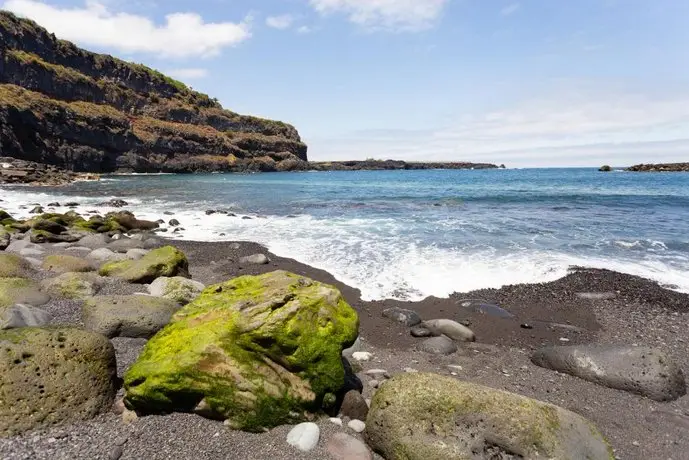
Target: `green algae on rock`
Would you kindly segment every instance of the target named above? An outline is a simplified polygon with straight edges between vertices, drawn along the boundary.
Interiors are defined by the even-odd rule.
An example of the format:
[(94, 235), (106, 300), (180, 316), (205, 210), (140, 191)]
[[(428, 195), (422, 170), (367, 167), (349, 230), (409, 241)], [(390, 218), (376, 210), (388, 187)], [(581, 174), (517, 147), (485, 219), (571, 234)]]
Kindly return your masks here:
[(464, 460), (479, 458), (476, 454), (488, 453), (502, 457), (531, 459), (540, 458), (556, 458), (560, 460), (613, 460), (614, 456), (611, 449), (596, 427), (589, 421), (579, 415), (557, 406), (515, 394), (435, 374), (425, 373), (412, 373), (395, 376), (379, 389), (373, 398), (366, 422), (366, 435), (369, 446), (388, 460)]
[(41, 281), (41, 285), (44, 290), (52, 296), (70, 299), (83, 299), (95, 295), (105, 282), (103, 278), (94, 273), (78, 272), (64, 273), (54, 278), (46, 279)]
[(57, 254), (55, 255), (50, 255), (45, 257), (42, 266), (42, 268), (58, 273), (79, 272), (84, 272), (95, 271), (91, 265), (87, 260), (78, 257), (67, 255)]
[(138, 260), (128, 260), (108, 262), (101, 266), (99, 274), (103, 276), (108, 276), (120, 278), (132, 283), (149, 283), (162, 276), (172, 277), (177, 276), (189, 277), (188, 270), (188, 262), (186, 256), (180, 251), (174, 247), (170, 246), (166, 246), (151, 251), (142, 258)]
[(35, 272), (35, 271), (29, 262), (20, 256), (12, 253), (0, 253), (0, 278), (24, 278), (28, 277)]
[(50, 299), (48, 295), (40, 291), (39, 287), (34, 281), (23, 278), (0, 278), (0, 307), (10, 306), (18, 303), (23, 304), (27, 304), (37, 306), (47, 303)]
[(138, 360), (125, 374), (126, 406), (143, 413), (178, 412), (196, 412), (208, 417), (226, 420), (233, 428), (255, 431), (305, 419), (305, 411), (318, 411), (325, 396), (335, 394), (344, 385), (345, 375), (340, 352), (355, 341), (358, 333), (358, 314), (345, 301), (337, 289), (288, 272), (277, 271), (258, 276), (244, 276), (207, 288), (198, 298), (175, 314), (171, 322), (148, 342)]
[(0, 387), (2, 391), (2, 403), (0, 407), (0, 436), (11, 436), (36, 428), (65, 422), (89, 419), (111, 408), (116, 390), (116, 360), (113, 345), (103, 336), (72, 327), (38, 328), (27, 327), (0, 332)]

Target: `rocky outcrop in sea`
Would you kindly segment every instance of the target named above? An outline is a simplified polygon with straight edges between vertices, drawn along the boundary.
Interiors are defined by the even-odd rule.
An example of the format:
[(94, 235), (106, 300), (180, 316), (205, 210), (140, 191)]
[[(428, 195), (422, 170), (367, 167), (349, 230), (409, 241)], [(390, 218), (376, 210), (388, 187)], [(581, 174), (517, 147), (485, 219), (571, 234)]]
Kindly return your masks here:
[(638, 172), (689, 172), (689, 163), (668, 163), (664, 164), (641, 164), (632, 166), (626, 169), (627, 171)]

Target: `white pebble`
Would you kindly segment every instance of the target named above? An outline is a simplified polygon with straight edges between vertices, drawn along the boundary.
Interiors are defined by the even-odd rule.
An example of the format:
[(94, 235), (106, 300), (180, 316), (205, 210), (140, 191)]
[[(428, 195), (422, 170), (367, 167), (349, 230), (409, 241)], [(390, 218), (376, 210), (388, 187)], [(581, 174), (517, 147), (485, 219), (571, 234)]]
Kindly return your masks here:
[(305, 422), (294, 427), (287, 435), (287, 443), (306, 453), (316, 447), (320, 437), (320, 429), (315, 423), (309, 422)]
[(342, 426), (343, 424), (342, 420), (339, 418), (334, 417), (329, 419), (331, 423), (336, 424), (334, 425)]
[(369, 352), (355, 352), (352, 354), (352, 358), (357, 361), (369, 361), (373, 356), (373, 354)]
[(351, 429), (358, 433), (360, 433), (364, 431), (366, 427), (365, 423), (359, 420), (354, 419), (354, 420), (349, 421), (348, 426)]

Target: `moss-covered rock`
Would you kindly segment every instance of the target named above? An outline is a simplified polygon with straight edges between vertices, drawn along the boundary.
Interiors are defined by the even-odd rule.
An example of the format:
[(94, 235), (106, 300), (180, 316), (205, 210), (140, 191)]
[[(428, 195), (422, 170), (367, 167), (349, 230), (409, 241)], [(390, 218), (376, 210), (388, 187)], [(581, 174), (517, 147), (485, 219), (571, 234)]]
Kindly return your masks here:
[(188, 262), (184, 253), (171, 246), (166, 246), (149, 252), (146, 256), (138, 260), (128, 260), (109, 262), (101, 266), (99, 273), (103, 276), (108, 276), (121, 278), (132, 283), (149, 283), (162, 276), (172, 277), (177, 276), (189, 277), (188, 270)]
[(161, 297), (172, 300), (181, 305), (186, 305), (195, 299), (206, 287), (201, 283), (182, 277), (160, 277), (153, 281), (148, 288), (149, 292), (152, 296)]
[(60, 243), (65, 242), (70, 243), (78, 241), (81, 237), (79, 236), (67, 233), (57, 234), (42, 230), (32, 229), (30, 235), (30, 241), (37, 244), (50, 243)]
[(39, 427), (65, 422), (89, 419), (111, 407), (116, 390), (116, 363), (114, 348), (104, 336), (74, 328), (20, 328), (0, 332), (0, 385), (2, 400), (0, 407), (0, 436), (11, 436)]
[(396, 376), (380, 388), (373, 399), (366, 423), (366, 435), (369, 446), (389, 460), (461, 460), (477, 458), (484, 453), (502, 457), (506, 455), (512, 458), (555, 458), (561, 460), (612, 460), (615, 456), (603, 437), (593, 424), (579, 415), (559, 407), (522, 396), (434, 374), (411, 373)]
[(70, 299), (83, 299), (95, 295), (105, 283), (103, 278), (94, 273), (76, 272), (69, 273), (64, 273), (54, 278), (43, 280), (41, 284), (43, 290), (52, 296)]
[(205, 416), (227, 420), (231, 426), (248, 431), (255, 431), (303, 419), (306, 411), (318, 411), (325, 397), (330, 398), (344, 385), (345, 373), (341, 358), (342, 350), (353, 343), (358, 333), (358, 316), (335, 288), (283, 271), (279, 271), (257, 276), (244, 276), (206, 289), (198, 298), (175, 314), (170, 324), (150, 340), (137, 361), (125, 375), (126, 403), (130, 408), (144, 412), (194, 411)]
[(9, 306), (16, 304), (27, 304), (36, 306), (45, 304), (50, 300), (49, 296), (42, 292), (34, 281), (23, 278), (0, 278), (0, 307)]
[(66, 231), (68, 229), (62, 224), (55, 221), (57, 220), (60, 222), (65, 222), (60, 219), (52, 218), (47, 218), (44, 215), (39, 218), (33, 220), (30, 227), (34, 230), (55, 234), (59, 234)]
[(38, 327), (46, 325), (51, 321), (52, 317), (47, 311), (28, 305), (17, 304), (10, 306), (0, 307), (0, 329), (11, 329), (30, 326), (31, 327)]
[(0, 278), (25, 278), (31, 276), (35, 271), (29, 262), (20, 256), (12, 253), (0, 253)]
[(57, 255), (52, 255), (46, 256), (42, 264), (42, 268), (58, 273), (79, 272), (85, 272), (94, 271), (94, 269), (90, 263), (86, 260), (78, 257), (67, 255), (55, 254)]
[(0, 222), (3, 222), (3, 225), (5, 221), (13, 221), (15, 220), (9, 213), (2, 209), (0, 209)]
[(9, 245), (11, 240), (11, 231), (6, 229), (2, 226), (0, 226), (0, 251), (2, 251), (6, 249)]
[(120, 211), (107, 214), (106, 219), (109, 223), (114, 223), (127, 230), (152, 230), (158, 228), (159, 224), (155, 222), (137, 219), (130, 211)]
[(130, 296), (101, 296), (88, 298), (82, 307), (82, 318), (85, 329), (100, 333), (110, 338), (115, 337), (149, 338), (168, 324), (172, 316), (181, 307), (176, 302), (158, 297), (142, 295), (134, 295)]

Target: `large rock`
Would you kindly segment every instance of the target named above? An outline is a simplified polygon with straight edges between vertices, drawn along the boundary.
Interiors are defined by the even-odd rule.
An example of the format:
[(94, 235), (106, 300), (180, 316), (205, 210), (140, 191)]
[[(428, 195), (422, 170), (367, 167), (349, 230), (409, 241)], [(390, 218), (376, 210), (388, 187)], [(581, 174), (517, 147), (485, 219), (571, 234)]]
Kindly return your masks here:
[(88, 272), (94, 270), (89, 261), (78, 257), (67, 255), (56, 254), (46, 256), (43, 261), (42, 268), (51, 271), (58, 273), (79, 272)]
[(149, 341), (137, 361), (125, 375), (126, 404), (129, 408), (144, 412), (194, 411), (205, 416), (226, 420), (230, 426), (249, 431), (260, 431), (265, 428), (303, 420), (306, 411), (317, 411), (325, 401), (332, 404), (338, 391), (344, 385), (345, 373), (341, 358), (342, 349), (354, 343), (358, 330), (358, 314), (346, 303), (337, 289), (284, 271), (277, 271), (258, 276), (244, 276), (208, 288), (194, 301), (175, 314), (171, 323)]
[(522, 396), (434, 374), (420, 373), (408, 373), (394, 376), (374, 395), (366, 423), (366, 437), (370, 446), (388, 460), (434, 460), (494, 458), (549, 458), (561, 460), (609, 460), (615, 457), (601, 434), (591, 422), (576, 414), (559, 407)]
[(125, 254), (116, 253), (111, 250), (107, 248), (100, 248), (92, 251), (86, 256), (87, 259), (96, 263), (103, 264), (101, 263), (109, 262), (127, 260), (127, 258)]
[(173, 300), (181, 305), (186, 305), (195, 299), (206, 288), (202, 283), (182, 277), (160, 277), (155, 280), (149, 285), (148, 290), (152, 296), (161, 297), (168, 299)]
[(99, 273), (104, 276), (109, 276), (121, 278), (132, 283), (149, 283), (162, 276), (170, 277), (177, 276), (189, 277), (188, 268), (188, 262), (185, 255), (173, 246), (166, 246), (161, 248), (153, 250), (139, 260), (128, 260), (109, 262), (100, 267)]
[(47, 303), (50, 299), (48, 295), (40, 291), (39, 287), (34, 281), (22, 278), (0, 278), (0, 307), (4, 307), (11, 306), (15, 304), (27, 304), (35, 306), (39, 306)]
[(462, 342), (469, 342), (475, 340), (475, 335), (470, 329), (452, 320), (446, 319), (436, 319), (423, 322), (421, 326), (431, 331), (434, 336), (444, 335), (455, 341)]
[(98, 296), (87, 299), (82, 308), (82, 318), (85, 329), (100, 333), (110, 338), (114, 337), (149, 338), (168, 324), (173, 314), (179, 309), (179, 305), (171, 300), (143, 295), (135, 295), (131, 296)]
[(120, 253), (126, 253), (133, 249), (144, 249), (144, 243), (141, 239), (127, 238), (126, 237), (118, 240), (113, 241), (108, 244), (107, 248), (115, 252)]
[(22, 278), (31, 276), (35, 271), (31, 264), (20, 256), (12, 253), (0, 253), (0, 278)]
[(0, 307), (0, 329), (12, 329), (24, 327), (32, 327), (43, 326), (49, 323), (51, 319), (51, 315), (44, 310), (28, 305), (17, 304), (9, 307)]
[(443, 336), (434, 337), (426, 339), (418, 345), (418, 350), (424, 352), (432, 354), (448, 355), (457, 352), (457, 346), (454, 341), (446, 336), (442, 335)]
[(94, 273), (74, 272), (62, 274), (54, 278), (46, 279), (40, 282), (43, 290), (52, 296), (70, 299), (83, 299), (95, 295), (105, 283), (105, 279)]
[(572, 375), (601, 385), (638, 394), (659, 401), (669, 401), (677, 399), (686, 394), (685, 379), (681, 370), (665, 353), (655, 348), (607, 345), (550, 346), (537, 351), (532, 355), (532, 360), (536, 365)]
[(93, 250), (102, 248), (106, 246), (111, 240), (106, 234), (92, 234), (86, 236), (79, 240), (79, 246), (86, 247)]
[(411, 327), (421, 324), (422, 320), (418, 314), (414, 311), (397, 307), (394, 307), (383, 310), (382, 316), (393, 320), (398, 322), (406, 326)]
[(110, 213), (106, 216), (108, 220), (116, 222), (122, 227), (127, 230), (152, 230), (159, 227), (158, 223), (150, 221), (137, 219), (130, 211), (121, 211), (119, 212)]
[(10, 244), (11, 240), (11, 236), (10, 232), (9, 232), (2, 227), (0, 227), (0, 250), (5, 250)]
[(0, 436), (12, 436), (39, 427), (65, 422), (89, 419), (111, 408), (116, 390), (116, 364), (114, 348), (106, 338), (101, 335), (74, 328), (25, 328), (0, 331), (0, 384), (2, 399), (0, 406)]

